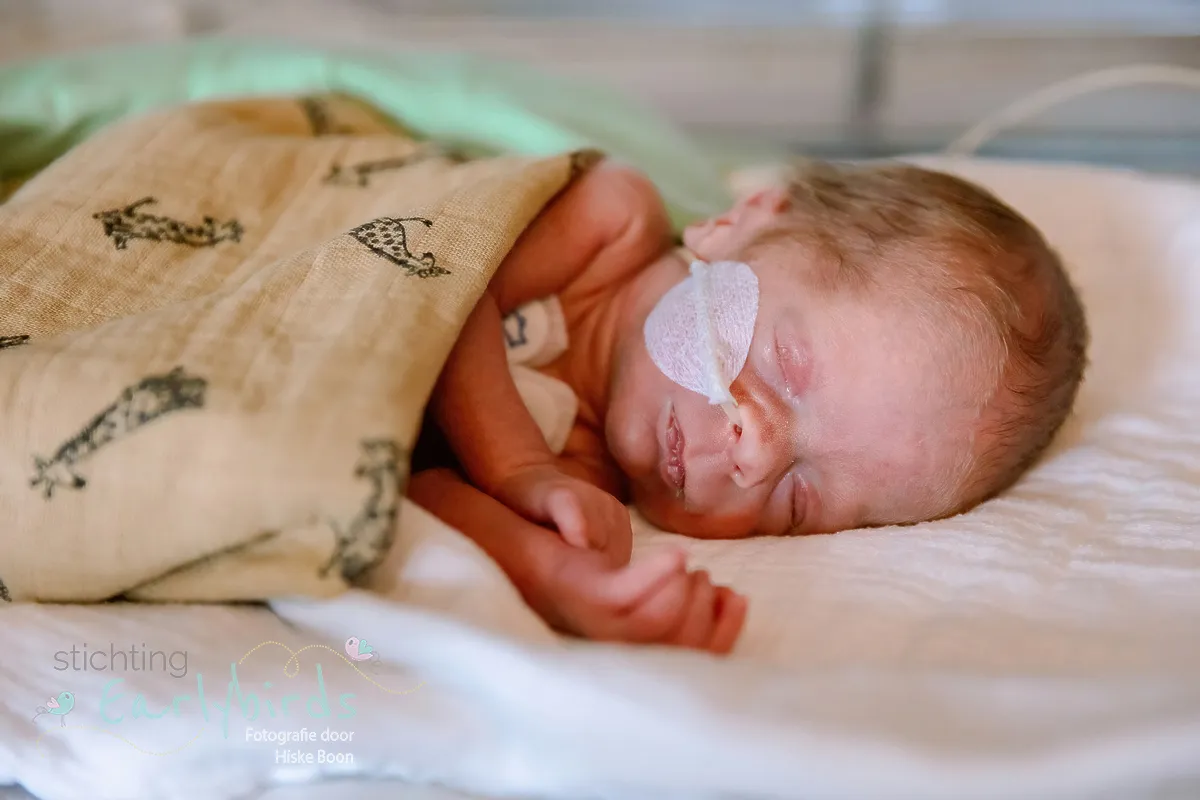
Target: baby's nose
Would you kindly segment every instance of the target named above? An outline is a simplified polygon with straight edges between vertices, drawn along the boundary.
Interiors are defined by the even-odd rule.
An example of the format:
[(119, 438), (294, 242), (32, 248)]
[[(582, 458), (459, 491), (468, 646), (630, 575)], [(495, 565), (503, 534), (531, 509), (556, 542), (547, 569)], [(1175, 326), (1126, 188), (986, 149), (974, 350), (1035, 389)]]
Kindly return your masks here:
[(780, 435), (769, 426), (744, 418), (741, 426), (732, 426), (733, 445), (732, 450), (732, 479), (739, 488), (748, 489), (759, 485), (774, 483), (791, 465), (793, 459), (785, 436)]

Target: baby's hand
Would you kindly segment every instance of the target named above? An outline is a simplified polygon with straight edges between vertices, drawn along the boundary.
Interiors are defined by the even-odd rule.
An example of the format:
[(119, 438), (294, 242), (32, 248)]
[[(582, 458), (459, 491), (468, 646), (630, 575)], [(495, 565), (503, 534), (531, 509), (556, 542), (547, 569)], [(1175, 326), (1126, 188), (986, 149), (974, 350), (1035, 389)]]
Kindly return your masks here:
[(507, 478), (495, 494), (496, 498), (518, 513), (532, 521), (556, 527), (563, 539), (574, 546), (598, 550), (604, 553), (614, 565), (620, 566), (629, 562), (632, 549), (632, 528), (628, 509), (612, 495), (585, 481), (565, 473), (552, 465), (528, 468)]

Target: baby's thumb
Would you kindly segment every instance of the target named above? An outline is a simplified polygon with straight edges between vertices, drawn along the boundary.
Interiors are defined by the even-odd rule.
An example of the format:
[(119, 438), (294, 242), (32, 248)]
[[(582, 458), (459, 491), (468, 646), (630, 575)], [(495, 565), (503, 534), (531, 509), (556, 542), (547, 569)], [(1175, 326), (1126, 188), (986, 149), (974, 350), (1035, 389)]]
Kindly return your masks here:
[(571, 492), (563, 490), (556, 490), (551, 492), (546, 501), (546, 506), (549, 516), (565, 541), (574, 546), (586, 549), (589, 545), (586, 526), (586, 520), (578, 500)]
[(532, 522), (544, 525), (555, 525), (554, 502), (555, 491), (552, 487), (535, 484), (529, 485), (518, 484), (514, 489), (499, 492), (499, 499), (504, 504)]

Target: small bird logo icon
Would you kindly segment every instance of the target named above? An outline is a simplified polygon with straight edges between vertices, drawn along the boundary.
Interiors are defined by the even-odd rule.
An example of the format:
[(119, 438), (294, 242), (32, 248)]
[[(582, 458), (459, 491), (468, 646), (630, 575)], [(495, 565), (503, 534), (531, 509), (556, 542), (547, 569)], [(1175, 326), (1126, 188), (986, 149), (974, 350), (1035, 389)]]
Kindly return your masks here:
[(344, 649), (347, 655), (352, 661), (359, 662), (369, 661), (376, 667), (379, 663), (379, 655), (374, 650), (372, 646), (365, 640), (352, 636), (346, 640)]
[(75, 700), (73, 693), (65, 691), (55, 697), (51, 697), (47, 702), (45, 706), (38, 706), (33, 719), (36, 720), (38, 716), (45, 714), (50, 714), (60, 717), (60, 725), (65, 727), (65, 716), (70, 713), (74, 706)]

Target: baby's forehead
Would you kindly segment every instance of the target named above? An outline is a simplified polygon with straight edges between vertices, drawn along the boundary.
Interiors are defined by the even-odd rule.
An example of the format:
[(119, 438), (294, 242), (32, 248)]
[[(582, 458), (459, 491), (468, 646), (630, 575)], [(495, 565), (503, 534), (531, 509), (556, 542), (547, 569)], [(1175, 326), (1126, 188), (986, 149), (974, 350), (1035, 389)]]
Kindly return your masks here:
[[(890, 292), (907, 291), (941, 296), (942, 301), (952, 302), (955, 288), (969, 288), (977, 295), (996, 285), (995, 274), (1004, 270), (1013, 255), (1008, 248), (992, 242), (971, 241), (955, 235), (915, 236), (892, 235), (881, 238), (858, 232), (848, 243), (845, 232), (779, 227), (760, 233), (742, 249), (743, 261), (766, 270), (778, 271), (785, 280), (800, 284), (815, 284), (831, 290), (854, 290)], [(990, 298), (996, 303), (1002, 298)]]
[(996, 266), (985, 252), (958, 252), (952, 248), (898, 254), (893, 247), (873, 257), (859, 255), (853, 261), (836, 256), (836, 249), (823, 247), (793, 233), (783, 232), (762, 237), (744, 249), (743, 258), (760, 279), (760, 306), (767, 310), (776, 309), (782, 315), (831, 313), (885, 316), (894, 324), (888, 332), (892, 338), (925, 338), (925, 348), (952, 354), (968, 351), (972, 360), (985, 360), (992, 371), (1003, 361), (1003, 345), (998, 336), (998, 322), (1012, 303), (989, 275)]

